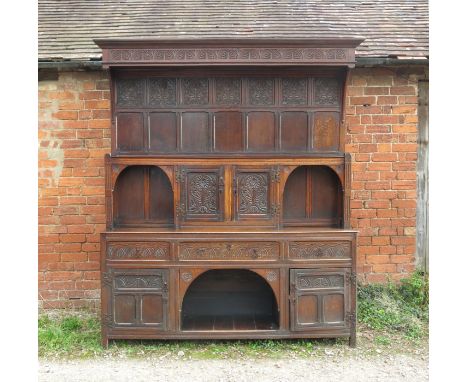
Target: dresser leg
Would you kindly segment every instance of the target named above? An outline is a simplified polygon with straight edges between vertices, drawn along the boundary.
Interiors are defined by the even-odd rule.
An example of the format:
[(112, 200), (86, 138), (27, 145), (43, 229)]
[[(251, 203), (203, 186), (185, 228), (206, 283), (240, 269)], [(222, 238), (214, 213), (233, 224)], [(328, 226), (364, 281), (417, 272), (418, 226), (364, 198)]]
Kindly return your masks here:
[(102, 346), (104, 349), (108, 349), (109, 341), (109, 340), (106, 334), (103, 333), (101, 337), (101, 342)]
[(356, 348), (356, 332), (354, 329), (349, 338), (349, 346), (353, 348)]

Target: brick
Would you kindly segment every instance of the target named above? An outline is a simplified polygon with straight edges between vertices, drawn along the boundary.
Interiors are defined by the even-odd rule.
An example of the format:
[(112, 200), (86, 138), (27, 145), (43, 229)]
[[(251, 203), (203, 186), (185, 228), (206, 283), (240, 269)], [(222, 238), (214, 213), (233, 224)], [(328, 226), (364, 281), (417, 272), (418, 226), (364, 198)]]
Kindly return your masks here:
[(74, 120), (78, 119), (78, 112), (76, 111), (59, 111), (57, 112), (52, 114), (53, 117), (57, 119), (64, 120)]
[(398, 157), (396, 153), (373, 153), (372, 156), (372, 161), (377, 162), (390, 162), (397, 161), (398, 159)]
[(395, 96), (379, 96), (377, 99), (377, 104), (380, 105), (397, 105), (398, 103), (398, 98)]
[(370, 86), (362, 88), (364, 89), (364, 94), (367, 95), (385, 95), (389, 94), (389, 87)]
[(395, 86), (390, 89), (390, 94), (393, 95), (416, 95), (416, 88), (412, 86)]
[(367, 96), (363, 97), (352, 97), (350, 98), (351, 102), (351, 105), (364, 105), (368, 104), (369, 105), (375, 104), (376, 98), (377, 97), (371, 96)]

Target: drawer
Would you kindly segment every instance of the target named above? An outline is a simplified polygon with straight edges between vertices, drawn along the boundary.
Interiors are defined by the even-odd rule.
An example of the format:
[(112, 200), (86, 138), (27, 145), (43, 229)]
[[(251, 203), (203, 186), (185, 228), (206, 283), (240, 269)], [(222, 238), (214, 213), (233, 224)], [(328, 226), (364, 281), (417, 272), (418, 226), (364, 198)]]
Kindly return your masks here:
[(179, 244), (179, 260), (193, 260), (200, 261), (223, 260), (280, 260), (280, 244), (277, 242), (183, 242)]
[(107, 259), (116, 260), (138, 259), (149, 260), (170, 260), (170, 243), (166, 242), (107, 242), (107, 252), (106, 250)]
[(288, 255), (289, 259), (296, 260), (321, 259), (351, 259), (351, 242), (345, 241), (338, 242), (300, 241), (289, 242), (289, 250)]

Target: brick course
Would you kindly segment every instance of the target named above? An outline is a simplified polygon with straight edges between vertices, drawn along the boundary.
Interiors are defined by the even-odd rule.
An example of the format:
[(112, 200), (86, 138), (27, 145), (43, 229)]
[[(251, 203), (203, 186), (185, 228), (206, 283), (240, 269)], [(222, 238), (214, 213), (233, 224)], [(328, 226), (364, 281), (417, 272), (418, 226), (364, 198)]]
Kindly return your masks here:
[[(58, 80), (39, 81), (39, 88), (39, 296), (40, 306), (44, 308), (77, 308), (86, 307), (97, 309), (99, 305), (99, 233), (105, 229), (104, 188), (104, 154), (110, 151), (110, 95), (108, 74), (103, 71), (59, 72)], [(414, 270), (414, 254), (416, 246), (416, 171), (417, 149), (417, 79), (427, 77), (427, 68), (359, 68), (351, 70), (345, 102), (346, 126), (346, 149), (352, 156), (351, 226), (359, 230), (358, 249), (358, 269), (361, 279), (367, 282), (385, 282), (389, 277), (397, 280)]]

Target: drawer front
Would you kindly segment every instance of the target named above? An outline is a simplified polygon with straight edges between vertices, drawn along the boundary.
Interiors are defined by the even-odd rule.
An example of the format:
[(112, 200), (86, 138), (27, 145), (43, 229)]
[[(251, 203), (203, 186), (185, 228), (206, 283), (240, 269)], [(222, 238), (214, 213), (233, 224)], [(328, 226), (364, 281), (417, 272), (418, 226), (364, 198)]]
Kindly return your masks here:
[(280, 260), (280, 244), (277, 242), (193, 242), (182, 242), (179, 246), (179, 260), (194, 260), (198, 261), (225, 260)]
[(329, 242), (307, 241), (296, 241), (289, 243), (289, 259), (296, 260), (321, 259), (351, 259), (351, 242)]
[(170, 243), (166, 242), (111, 242), (107, 244), (107, 249), (106, 253), (108, 259), (117, 260), (139, 259), (148, 260), (170, 260)]

